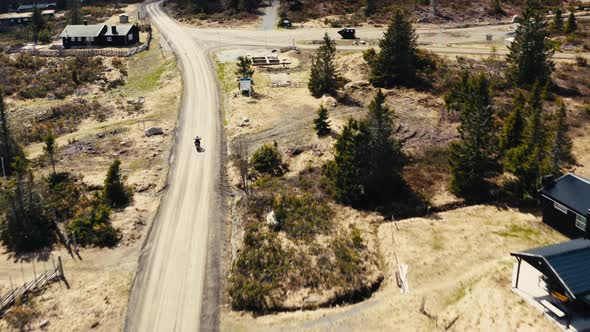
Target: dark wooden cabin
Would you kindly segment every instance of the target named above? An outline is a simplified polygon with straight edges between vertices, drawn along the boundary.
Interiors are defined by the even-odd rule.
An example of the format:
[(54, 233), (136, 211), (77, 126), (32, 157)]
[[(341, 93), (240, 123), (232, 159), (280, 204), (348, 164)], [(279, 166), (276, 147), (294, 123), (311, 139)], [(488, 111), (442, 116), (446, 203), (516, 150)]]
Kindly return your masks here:
[(111, 26), (105, 25), (88, 25), (69, 25), (65, 28), (60, 36), (62, 40), (64, 48), (92, 46), (99, 47), (115, 47), (133, 45), (139, 43), (139, 29), (137, 25), (115, 25)]
[(587, 231), (590, 203), (590, 180), (584, 178), (573, 174), (567, 174), (555, 180), (550, 176), (544, 178), (543, 188), (539, 190), (541, 202), (543, 210), (543, 221), (570, 238), (584, 237)]

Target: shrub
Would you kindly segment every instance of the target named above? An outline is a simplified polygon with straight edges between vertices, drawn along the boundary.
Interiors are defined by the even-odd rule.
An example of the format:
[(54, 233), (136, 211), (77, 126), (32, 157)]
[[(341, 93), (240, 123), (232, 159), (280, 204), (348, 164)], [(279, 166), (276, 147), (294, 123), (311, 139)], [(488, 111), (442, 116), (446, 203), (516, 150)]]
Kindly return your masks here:
[(52, 37), (51, 33), (48, 29), (44, 29), (39, 32), (39, 36), (38, 37), (39, 41), (43, 44), (47, 44), (51, 42)]
[(94, 245), (102, 247), (111, 247), (117, 244), (120, 239), (120, 231), (112, 226), (109, 220), (111, 211), (109, 207), (103, 203), (99, 197), (95, 196), (90, 201), (86, 203), (87, 207), (83, 209), (75, 219), (68, 224), (66, 228), (70, 236), (74, 235), (77, 242), (82, 245)]
[(9, 325), (16, 330), (21, 331), (26, 331), (31, 322), (38, 314), (32, 304), (28, 303), (24, 303), (22, 295), (16, 298), (13, 308), (6, 313), (4, 318)]
[(360, 230), (352, 225), (350, 232), (343, 232), (333, 239), (330, 245), (330, 249), (333, 250), (334, 256), (333, 266), (331, 266), (332, 273), (334, 274), (333, 281), (338, 285), (345, 287), (357, 287), (362, 283), (363, 267), (363, 260), (360, 254), (360, 251), (363, 247), (363, 242)]
[(273, 209), (278, 225), (278, 229), (284, 231), (290, 237), (297, 240), (311, 241), (316, 234), (328, 232), (332, 227), (333, 212), (329, 205), (324, 200), (314, 198), (307, 194), (299, 195), (287, 194), (276, 197), (273, 205)]
[(262, 146), (257, 150), (256, 150), (251, 159), (251, 164), (254, 169), (258, 172), (264, 174), (268, 174), (278, 176), (282, 175), (284, 170), (283, 171), (282, 158), (281, 153), (279, 152), (277, 143), (273, 144), (266, 144)]
[(281, 298), (276, 290), (289, 272), (291, 267), (290, 262), (294, 257), (292, 252), (284, 250), (275, 233), (264, 230), (261, 226), (255, 224), (247, 228), (244, 240), (244, 245), (231, 267), (231, 272), (228, 282), (228, 292), (232, 308), (236, 310), (249, 310), (257, 312), (264, 312), (275, 306)]

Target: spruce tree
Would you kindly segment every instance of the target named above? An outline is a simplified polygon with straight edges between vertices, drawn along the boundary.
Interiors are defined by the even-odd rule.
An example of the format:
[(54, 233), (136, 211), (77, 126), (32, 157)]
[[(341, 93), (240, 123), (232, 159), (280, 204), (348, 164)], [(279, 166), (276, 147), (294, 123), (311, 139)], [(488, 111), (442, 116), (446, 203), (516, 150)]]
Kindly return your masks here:
[(362, 206), (370, 200), (365, 191), (370, 162), (374, 162), (369, 159), (368, 148), (370, 141), (370, 132), (366, 121), (350, 119), (344, 127), (334, 146), (334, 159), (325, 164), (322, 172), (326, 180), (328, 190), (337, 202), (354, 206)]
[(546, 154), (549, 152), (547, 148), (547, 131), (543, 119), (543, 94), (540, 86), (537, 82), (534, 86), (528, 98), (526, 107), (524, 111), (526, 119), (525, 126), (523, 132), (522, 144), (507, 151), (504, 163), (505, 169), (511, 172), (518, 178), (520, 193), (523, 197), (531, 197), (537, 188), (539, 178), (544, 175), (549, 171)]
[[(400, 142), (394, 138), (394, 132), (393, 113), (385, 104), (385, 96), (380, 89), (377, 94), (371, 102), (366, 120), (371, 134), (370, 143), (368, 147), (371, 161), (369, 172), (368, 182), (366, 186), (368, 195), (373, 201), (382, 202), (391, 197), (392, 193), (396, 192), (395, 188), (398, 188), (401, 182), (401, 173), (404, 161), (403, 155)], [(383, 188), (389, 188), (384, 191)]]
[(368, 17), (374, 14), (376, 9), (376, 0), (366, 0), (365, 15), (366, 16)]
[(563, 30), (563, 12), (561, 8), (557, 8), (555, 12), (555, 15), (551, 24), (550, 27), (551, 32), (554, 33), (558, 34), (562, 32)]
[(547, 154), (550, 171), (554, 174), (560, 174), (562, 170), (563, 166), (567, 165), (573, 162), (574, 158), (572, 154), (572, 140), (568, 137), (567, 110), (565, 105), (562, 100), (559, 104), (559, 108), (555, 117), (550, 124), (549, 130), (550, 132), (548, 154)]
[(55, 137), (51, 132), (46, 136), (43, 149), (52, 166), (53, 174), (56, 175), (55, 160), (55, 154), (58, 147), (57, 148), (57, 144), (55, 141)]
[(323, 43), (318, 49), (312, 60), (312, 63), (310, 79), (308, 85), (309, 90), (314, 97), (320, 97), (324, 94), (335, 94), (340, 85), (341, 78), (335, 67), (334, 61), (336, 50), (335, 43), (326, 33), (323, 39)]
[(254, 70), (252, 66), (252, 61), (249, 57), (243, 56), (239, 56), (237, 65), (236, 74), (239, 78), (252, 78), (253, 74), (254, 74)]
[(475, 77), (469, 77), (467, 81), (466, 92), (463, 99), (459, 101), (461, 113), (461, 123), (459, 130), (461, 141), (451, 144), (449, 161), (451, 169), (451, 191), (457, 195), (469, 199), (479, 199), (485, 196), (487, 184), (485, 179), (493, 167), (494, 119), (494, 114), (491, 95), (490, 83), (484, 74)]
[(491, 0), (492, 2), (492, 13), (496, 15), (502, 15), (505, 13), (501, 6), (500, 0)]
[(568, 17), (568, 19), (565, 26), (565, 33), (570, 34), (576, 32), (578, 28), (577, 25), (575, 14), (573, 9), (570, 9), (570, 13)]
[(31, 22), (33, 35), (33, 39), (34, 43), (37, 43), (39, 39), (39, 32), (46, 28), (47, 25), (40, 9), (36, 6), (34, 6), (31, 18)]
[(110, 203), (111, 207), (124, 207), (129, 203), (130, 199), (130, 193), (124, 184), (120, 168), (121, 162), (119, 159), (115, 159), (109, 168), (107, 175), (104, 182), (103, 193), (103, 199)]
[(322, 137), (328, 135), (331, 131), (328, 111), (323, 105), (318, 109), (317, 113), (317, 117), (314, 121), (314, 128), (318, 136)]
[(379, 41), (380, 51), (374, 64), (371, 69), (371, 75), (370, 80), (375, 86), (382, 87), (390, 87), (400, 85), (407, 86), (415, 83), (417, 75), (417, 62), (416, 35), (413, 27), (406, 14), (397, 8), (383, 38)]
[(43, 203), (38, 186), (35, 182), (27, 160), (20, 156), (17, 156), (11, 166), (14, 171), (14, 177), (9, 181), (5, 185), (0, 192), (0, 208), (4, 213), (0, 214), (0, 238), (5, 246), (10, 250), (15, 252), (30, 251), (38, 249), (53, 243), (54, 239), (50, 224), (43, 208)]
[(499, 139), (499, 149), (504, 153), (509, 150), (518, 146), (522, 143), (522, 138), (525, 121), (524, 115), (525, 99), (522, 93), (517, 93), (512, 106), (513, 106), (512, 111), (506, 119), (501, 131)]
[(547, 28), (547, 24), (544, 13), (540, 9), (536, 0), (528, 0), (523, 14), (522, 21), (518, 26), (514, 40), (509, 47), (510, 52), (506, 58), (509, 65), (508, 72), (508, 76), (513, 84), (523, 86), (530, 86), (537, 82), (542, 85), (549, 81), (551, 73), (553, 69), (553, 64), (550, 59), (554, 52), (548, 41), (549, 34)]

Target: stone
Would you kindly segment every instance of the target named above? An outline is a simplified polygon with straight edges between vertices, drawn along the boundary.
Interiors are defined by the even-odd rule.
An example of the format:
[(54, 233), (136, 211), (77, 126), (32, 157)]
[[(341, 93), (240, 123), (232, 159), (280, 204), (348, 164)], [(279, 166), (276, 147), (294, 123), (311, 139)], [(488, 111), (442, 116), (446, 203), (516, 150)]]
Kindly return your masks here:
[(40, 322), (39, 327), (42, 329), (46, 327), (49, 323), (48, 320), (44, 320)]
[(163, 135), (163, 129), (159, 127), (151, 127), (145, 131), (145, 135), (148, 137), (150, 137), (156, 135)]
[(274, 227), (278, 225), (278, 221), (276, 219), (274, 211), (272, 211), (268, 213), (266, 217), (266, 222), (269, 226)]

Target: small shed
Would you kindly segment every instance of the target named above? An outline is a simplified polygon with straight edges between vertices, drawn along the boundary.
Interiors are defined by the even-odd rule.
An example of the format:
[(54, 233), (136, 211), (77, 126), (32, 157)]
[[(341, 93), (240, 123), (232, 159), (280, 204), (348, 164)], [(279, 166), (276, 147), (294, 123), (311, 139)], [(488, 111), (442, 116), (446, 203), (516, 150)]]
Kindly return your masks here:
[(544, 177), (543, 182), (543, 186), (539, 191), (541, 203), (543, 211), (543, 221), (558, 231), (571, 238), (582, 237), (587, 233), (587, 223), (590, 206), (590, 180), (574, 174), (568, 173), (555, 180), (552, 175)]
[(119, 15), (119, 21), (121, 24), (125, 24), (129, 22), (129, 15), (125, 13), (123, 13)]
[(338, 32), (342, 37), (344, 39), (356, 39), (356, 30), (353, 28), (346, 28), (339, 31)]
[(590, 329), (590, 240), (584, 238), (547, 246), (511, 253), (517, 260), (514, 271), (512, 285), (515, 292), (540, 309), (550, 318), (567, 329), (571, 327), (577, 331)]

